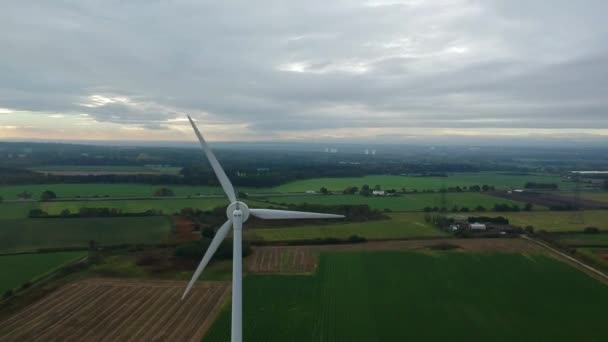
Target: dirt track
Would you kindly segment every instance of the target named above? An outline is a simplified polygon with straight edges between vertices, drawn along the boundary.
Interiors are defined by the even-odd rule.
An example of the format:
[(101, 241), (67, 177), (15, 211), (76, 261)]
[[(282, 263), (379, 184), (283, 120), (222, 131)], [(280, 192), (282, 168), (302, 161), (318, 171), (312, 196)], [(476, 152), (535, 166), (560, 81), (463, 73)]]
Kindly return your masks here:
[(91, 279), (65, 285), (41, 300), (27, 307), (0, 323), (0, 341), (69, 341), (200, 341), (219, 312), (229, 293), (229, 282), (201, 282), (195, 286), (186, 300), (179, 300), (188, 282), (177, 281), (140, 281), (97, 279)]

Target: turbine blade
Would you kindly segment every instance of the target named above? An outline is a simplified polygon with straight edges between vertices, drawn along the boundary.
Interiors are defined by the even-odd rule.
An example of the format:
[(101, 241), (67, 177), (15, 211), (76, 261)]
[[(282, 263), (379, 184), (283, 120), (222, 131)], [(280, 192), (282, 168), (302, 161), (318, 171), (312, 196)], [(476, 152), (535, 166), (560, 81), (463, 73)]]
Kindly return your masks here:
[(224, 191), (229, 199), (231, 203), (236, 202), (236, 194), (234, 189), (229, 179), (208, 145), (200, 132), (194, 122), (188, 114), (188, 118), (194, 131), (197, 136), (201, 146), (215, 173)]
[(303, 212), (293, 211), (278, 210), (266, 209), (250, 209), (250, 214), (262, 219), (321, 219), (340, 218), (344, 218), (344, 216), (340, 215), (320, 213)]
[(195, 272), (182, 297), (182, 301), (191, 289), (209, 262), (214, 253), (216, 252), (220, 244), (226, 237), (232, 226), (232, 220), (226, 221), (217, 232), (210, 244)]

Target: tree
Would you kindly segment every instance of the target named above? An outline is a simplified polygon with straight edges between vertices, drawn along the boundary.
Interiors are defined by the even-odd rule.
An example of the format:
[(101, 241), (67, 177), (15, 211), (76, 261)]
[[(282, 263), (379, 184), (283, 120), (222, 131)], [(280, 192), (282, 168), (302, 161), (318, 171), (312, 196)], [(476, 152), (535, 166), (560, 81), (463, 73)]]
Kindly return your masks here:
[(371, 191), (369, 185), (365, 184), (361, 187), (360, 194), (364, 196), (369, 196), (371, 195)]
[(53, 191), (47, 190), (42, 193), (40, 198), (42, 202), (43, 201), (49, 201), (57, 198), (56, 194)]
[(169, 197), (174, 196), (174, 193), (172, 189), (167, 188), (163, 187), (164, 188), (160, 188), (155, 191), (153, 196), (158, 197)]
[(531, 203), (526, 203), (526, 205), (525, 205), (523, 210), (526, 211), (532, 211), (533, 209), (533, 204)]
[(374, 190), (381, 190), (381, 185), (375, 185), (374, 188)]
[(249, 197), (247, 193), (240, 191), (239, 190), (238, 195), (239, 199), (247, 199)]
[(475, 209), (475, 211), (482, 212), (486, 211), (486, 208), (480, 205), (478, 205)]
[(355, 194), (359, 191), (358, 187), (354, 186), (349, 186), (351, 187), (348, 187), (344, 190), (343, 191), (344, 194)]
[(321, 187), (320, 189), (320, 193), (324, 195), (328, 195), (329, 193), (328, 189), (324, 187)]
[(525, 230), (527, 234), (534, 234), (534, 227), (530, 225), (528, 226), (526, 226), (524, 230)]
[(490, 186), (486, 185), (485, 183), (482, 187), (482, 189), (485, 193), (486, 192), (490, 190)]
[(67, 209), (62, 210), (60, 214), (60, 216), (65, 217), (67, 217), (71, 215), (71, 214), (70, 210), (66, 208)]

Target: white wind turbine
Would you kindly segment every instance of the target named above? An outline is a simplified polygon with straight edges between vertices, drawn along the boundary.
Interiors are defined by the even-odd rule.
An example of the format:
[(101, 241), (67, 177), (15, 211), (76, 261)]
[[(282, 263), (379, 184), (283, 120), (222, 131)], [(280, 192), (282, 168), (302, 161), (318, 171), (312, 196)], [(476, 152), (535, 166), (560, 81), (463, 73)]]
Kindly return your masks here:
[(232, 303), (231, 342), (242, 342), (242, 225), (248, 220), (250, 214), (262, 219), (311, 219), (344, 218), (340, 215), (265, 209), (249, 209), (246, 204), (238, 200), (234, 189), (230, 181), (201, 134), (192, 119), (187, 116), (200, 142), (201, 146), (230, 202), (227, 211), (227, 220), (216, 233), (195, 272), (182, 297), (184, 299), (201, 274), (220, 244), (229, 233), (231, 226), (234, 228), (233, 233)]

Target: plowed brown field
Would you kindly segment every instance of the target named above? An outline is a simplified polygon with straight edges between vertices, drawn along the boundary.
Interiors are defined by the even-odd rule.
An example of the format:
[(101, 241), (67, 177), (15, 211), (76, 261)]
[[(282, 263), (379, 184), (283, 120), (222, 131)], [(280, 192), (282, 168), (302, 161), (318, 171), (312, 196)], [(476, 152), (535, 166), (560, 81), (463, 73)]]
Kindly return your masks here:
[(188, 282), (174, 281), (142, 281), (91, 279), (66, 285), (0, 323), (0, 341), (188, 341), (200, 341), (215, 318), (230, 292), (228, 282), (201, 282), (195, 285), (187, 299), (183, 301), (179, 300)]
[(251, 258), (249, 259), (248, 270), (254, 273), (284, 273), (291, 274), (312, 273), (316, 267), (316, 259), (310, 247), (262, 247), (255, 249)]

